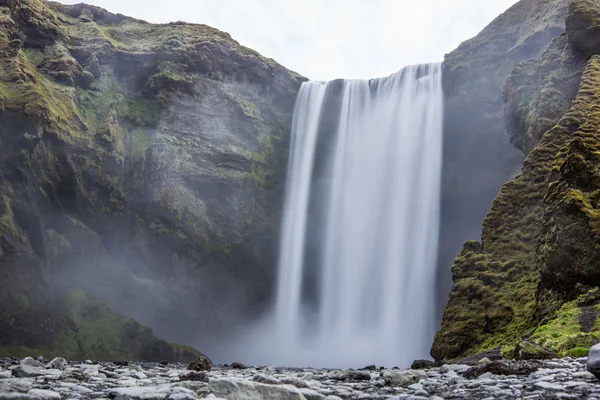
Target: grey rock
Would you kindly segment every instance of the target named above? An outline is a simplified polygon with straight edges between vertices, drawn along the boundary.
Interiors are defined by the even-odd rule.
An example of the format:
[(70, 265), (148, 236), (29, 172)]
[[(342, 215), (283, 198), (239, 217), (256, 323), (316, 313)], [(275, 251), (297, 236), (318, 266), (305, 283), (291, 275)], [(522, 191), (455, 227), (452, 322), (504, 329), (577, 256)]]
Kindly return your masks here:
[(595, 344), (590, 350), (588, 357), (587, 366), (587, 370), (599, 379), (600, 379), (600, 344)]
[(303, 380), (298, 378), (291, 377), (287, 377), (280, 380), (281, 383), (285, 384), (289, 384), (301, 389), (303, 388), (307, 388), (309, 387), (307, 383)]
[(252, 381), (259, 382), (259, 383), (275, 385), (282, 383), (277, 379), (271, 376), (267, 375), (260, 374), (256, 374), (252, 377)]
[(588, 380), (593, 379), (595, 378), (594, 374), (591, 373), (587, 371), (580, 371), (573, 374), (573, 376), (574, 379), (583, 379)]
[(76, 392), (83, 393), (91, 393), (94, 391), (84, 386), (78, 385), (73, 387), (72, 386), (71, 390)]
[(371, 376), (369, 372), (365, 371), (363, 371), (351, 370), (347, 371), (342, 375), (345, 381), (346, 380), (367, 381), (371, 380)]
[(50, 369), (65, 370), (68, 366), (68, 365), (67, 361), (63, 358), (58, 357), (56, 358), (55, 358), (51, 361), (45, 366), (46, 369)]
[(31, 389), (28, 393), (28, 394), (39, 398), (43, 400), (59, 400), (61, 399), (61, 395), (55, 391), (38, 389)]
[(264, 399), (277, 400), (304, 400), (304, 397), (297, 387), (286, 385), (271, 385), (254, 382), (236, 378), (218, 378), (210, 380), (209, 389), (218, 397), (223, 397), (229, 400), (260, 400)]
[(40, 400), (40, 398), (36, 396), (30, 395), (25, 393), (11, 392), (0, 392), (0, 400)]
[(559, 384), (552, 383), (545, 381), (539, 381), (534, 383), (534, 389), (542, 390), (555, 391), (561, 391), (565, 389), (565, 387)]
[(325, 400), (326, 396), (314, 390), (303, 388), (299, 390), (306, 400)]
[(407, 387), (412, 384), (417, 383), (422, 379), (427, 378), (427, 374), (421, 370), (388, 370), (383, 372), (382, 377), (386, 384), (390, 386), (396, 386)]
[(450, 371), (454, 371), (459, 374), (461, 374), (465, 372), (471, 368), (470, 366), (462, 364), (445, 364), (440, 367), (440, 373), (444, 374), (449, 372)]
[(8, 379), (12, 377), (12, 371), (8, 370), (6, 371), (0, 371), (0, 379)]

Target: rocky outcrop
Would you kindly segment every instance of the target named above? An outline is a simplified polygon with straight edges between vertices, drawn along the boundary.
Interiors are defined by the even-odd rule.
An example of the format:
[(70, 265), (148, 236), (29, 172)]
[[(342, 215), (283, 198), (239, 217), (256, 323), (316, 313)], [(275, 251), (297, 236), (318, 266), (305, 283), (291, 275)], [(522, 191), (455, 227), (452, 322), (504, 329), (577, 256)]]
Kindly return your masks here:
[[(440, 244), (439, 268), (441, 275), (439, 293), (444, 294), (440, 302), (445, 302), (451, 283), (448, 267), (465, 241), (479, 236), (482, 222), (501, 186), (515, 176), (523, 160), (523, 154), (509, 143), (504, 124), (502, 92), (506, 80), (515, 66), (525, 60), (539, 57), (551, 41), (564, 31), (568, 0), (522, 0), (494, 20), (477, 36), (465, 42), (445, 57), (443, 79), (445, 98), (442, 212)], [(525, 148), (518, 144), (519, 149)]]
[(451, 359), (503, 346), (503, 354), (514, 355), (514, 345), (527, 336), (535, 343), (563, 355), (585, 355), (590, 346), (598, 341), (595, 306), (598, 302), (592, 288), (599, 285), (597, 266), (596, 203), (598, 184), (597, 134), (600, 130), (597, 110), (600, 97), (600, 57), (580, 52), (580, 35), (587, 25), (578, 19), (581, 8), (593, 4), (586, 0), (576, 0), (571, 3), (567, 20), (567, 35), (554, 40), (540, 59), (524, 62), (516, 67), (507, 82), (505, 93), (507, 125), (515, 143), (525, 150), (531, 149), (518, 176), (503, 186), (483, 224), (482, 241), (479, 245), (468, 244), (452, 266), (454, 284), (444, 315), (444, 321), (432, 348), (432, 355), (437, 359)]
[[(155, 25), (86, 5), (69, 6), (40, 0), (0, 0), (0, 347), (14, 352), (24, 347), (39, 350), (78, 349), (79, 353), (59, 354), (65, 356), (141, 358), (143, 351), (128, 353), (120, 345), (139, 343), (138, 336), (154, 337), (151, 331), (112, 312), (117, 311), (153, 328), (157, 335), (170, 340), (202, 345), (205, 337), (228, 329), (228, 320), (218, 319), (215, 310), (241, 309), (247, 312), (269, 296), (279, 206), (286, 161), (287, 138), (300, 77), (232, 40), (229, 35), (206, 26), (178, 23)], [(82, 334), (96, 322), (120, 334), (109, 340)], [(160, 353), (161, 343), (151, 348)], [(105, 302), (110, 309), (90, 298)]]

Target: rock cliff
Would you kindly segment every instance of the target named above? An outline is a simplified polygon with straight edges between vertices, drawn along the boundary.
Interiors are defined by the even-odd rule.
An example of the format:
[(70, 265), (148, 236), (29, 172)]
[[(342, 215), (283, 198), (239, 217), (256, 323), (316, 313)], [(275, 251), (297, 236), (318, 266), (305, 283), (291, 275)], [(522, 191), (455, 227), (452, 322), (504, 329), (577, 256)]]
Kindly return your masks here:
[[(564, 31), (568, 0), (522, 0), (494, 20), (477, 36), (463, 43), (454, 51), (446, 55), (444, 62), (444, 86), (445, 102), (442, 212), (439, 260), (441, 305), (442, 308), (451, 284), (448, 267), (465, 241), (476, 237), (480, 234), (481, 224), (501, 186), (516, 175), (523, 160), (522, 145), (514, 138), (507, 136), (504, 122), (502, 93), (505, 82), (514, 67), (522, 61), (539, 57), (551, 41)], [(511, 144), (510, 140), (514, 141), (517, 148)]]
[[(293, 106), (302, 77), (232, 40), (229, 35), (206, 26), (181, 23), (155, 25), (86, 5), (69, 6), (41, 0), (0, 0), (0, 351), (17, 355), (33, 349), (72, 358), (138, 358), (181, 359), (182, 348), (161, 341), (139, 323), (150, 326), (160, 338), (202, 346), (202, 339), (228, 329), (230, 321), (219, 319), (215, 310), (241, 309), (251, 313), (269, 294), (282, 191)], [(117, 315), (125, 314), (140, 323)]]
[(600, 2), (593, 0), (573, 0), (569, 5), (566, 21), (566, 32), (553, 40), (540, 57), (520, 63), (512, 71), (504, 89), (506, 127), (513, 143), (528, 155), (518, 176), (503, 186), (484, 222), (481, 241), (468, 241), (452, 267), (454, 283), (444, 314), (443, 324), (432, 347), (432, 355), (437, 359), (454, 359), (493, 349), (500, 349), (504, 355), (512, 356), (515, 345), (524, 338), (564, 355), (581, 355), (600, 339), (597, 308), (599, 301), (595, 287), (599, 286), (597, 220), (598, 194), (600, 190), (598, 175), (598, 146), (600, 90), (600, 47), (597, 41), (597, 28), (600, 23)]

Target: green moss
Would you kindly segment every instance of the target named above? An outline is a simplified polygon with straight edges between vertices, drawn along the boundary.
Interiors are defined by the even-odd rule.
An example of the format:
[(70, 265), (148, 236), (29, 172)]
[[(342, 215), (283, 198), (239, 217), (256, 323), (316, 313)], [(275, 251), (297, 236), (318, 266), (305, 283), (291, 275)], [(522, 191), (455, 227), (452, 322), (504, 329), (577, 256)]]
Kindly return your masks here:
[(577, 358), (586, 357), (589, 355), (590, 348), (575, 348), (569, 350), (565, 352), (564, 356), (569, 357)]
[(249, 117), (260, 121), (262, 119), (260, 111), (256, 105), (252, 102), (243, 99), (238, 97), (236, 97), (236, 99), (242, 110), (245, 115)]

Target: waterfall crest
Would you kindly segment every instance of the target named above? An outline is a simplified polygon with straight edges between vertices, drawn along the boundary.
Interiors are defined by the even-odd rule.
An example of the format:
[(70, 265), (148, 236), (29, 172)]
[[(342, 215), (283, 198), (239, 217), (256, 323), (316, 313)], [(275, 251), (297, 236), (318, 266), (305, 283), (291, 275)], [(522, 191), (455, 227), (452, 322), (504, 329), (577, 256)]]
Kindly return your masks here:
[(427, 357), (434, 332), (435, 280), (440, 201), (443, 101), (441, 81), (441, 63), (408, 67), (389, 77), (378, 79), (303, 83), (297, 102), (294, 117), (280, 253), (271, 360), (279, 365), (357, 367), (369, 364), (408, 366), (414, 359)]

